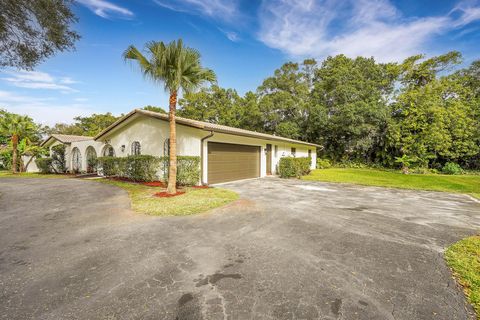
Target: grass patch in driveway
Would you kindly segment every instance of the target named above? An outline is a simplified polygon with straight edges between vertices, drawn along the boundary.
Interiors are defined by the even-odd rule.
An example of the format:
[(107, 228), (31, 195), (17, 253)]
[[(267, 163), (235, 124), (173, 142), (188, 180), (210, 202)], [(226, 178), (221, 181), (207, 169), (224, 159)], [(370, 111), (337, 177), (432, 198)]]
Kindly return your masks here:
[(154, 194), (164, 190), (163, 188), (147, 186), (143, 184), (105, 179), (95, 180), (95, 181), (116, 186), (126, 190), (129, 194), (131, 201), (133, 211), (150, 215), (163, 216), (170, 215), (179, 216), (195, 214), (207, 211), (227, 204), (238, 199), (238, 195), (232, 191), (220, 188), (207, 188), (203, 189), (191, 188), (185, 188), (185, 194), (169, 198), (161, 197), (155, 197)]
[(445, 255), (447, 263), (453, 271), (455, 277), (464, 288), (464, 291), (470, 302), (473, 306), (477, 314), (477, 319), (480, 319), (480, 236), (473, 236), (464, 239), (452, 245), (446, 250)]
[(302, 177), (304, 180), (348, 183), (372, 186), (389, 187), (409, 189), (427, 190), (469, 194), (480, 199), (480, 175), (451, 175), (429, 174), (410, 174), (406, 175), (399, 172), (386, 171), (371, 169), (333, 168), (328, 169), (321, 169), (313, 170), (310, 175)]

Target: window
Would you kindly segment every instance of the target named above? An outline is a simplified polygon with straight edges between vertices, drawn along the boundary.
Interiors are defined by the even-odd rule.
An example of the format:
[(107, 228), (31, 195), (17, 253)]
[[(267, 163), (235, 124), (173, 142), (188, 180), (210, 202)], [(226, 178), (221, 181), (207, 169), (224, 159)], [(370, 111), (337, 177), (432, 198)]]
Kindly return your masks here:
[(115, 152), (112, 146), (110, 145), (108, 145), (104, 147), (103, 152), (103, 156), (113, 157), (115, 156)]
[(308, 152), (308, 157), (311, 158), (311, 149), (309, 149)]
[(164, 144), (164, 148), (163, 153), (164, 151), (164, 156), (169, 156), (170, 154), (170, 140), (168, 137), (166, 140), (165, 138)]
[(292, 147), (291, 149), (291, 153), (294, 158), (296, 155), (296, 148)]
[(141, 147), (140, 142), (136, 141), (134, 141), (131, 146), (131, 154), (134, 155), (140, 155), (141, 153)]
[(278, 156), (278, 145), (275, 145), (274, 148), (274, 155), (276, 159)]

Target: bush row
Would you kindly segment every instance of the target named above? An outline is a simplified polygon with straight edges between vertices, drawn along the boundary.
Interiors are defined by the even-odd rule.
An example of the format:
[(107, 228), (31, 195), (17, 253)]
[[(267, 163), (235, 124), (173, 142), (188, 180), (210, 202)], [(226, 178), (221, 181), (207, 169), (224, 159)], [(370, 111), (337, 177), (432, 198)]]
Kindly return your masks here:
[[(101, 157), (97, 159), (100, 168), (105, 176), (110, 177), (116, 177), (125, 178), (134, 181), (143, 181), (168, 180), (168, 174), (169, 161), (168, 157), (157, 157), (149, 155), (134, 155), (125, 157)], [(194, 185), (198, 184), (200, 177), (200, 157), (188, 156), (177, 156), (177, 184), (182, 185)]]
[(291, 157), (284, 157), (280, 159), (278, 168), (280, 177), (283, 178), (299, 177), (310, 174), (311, 157), (301, 157), (297, 158)]

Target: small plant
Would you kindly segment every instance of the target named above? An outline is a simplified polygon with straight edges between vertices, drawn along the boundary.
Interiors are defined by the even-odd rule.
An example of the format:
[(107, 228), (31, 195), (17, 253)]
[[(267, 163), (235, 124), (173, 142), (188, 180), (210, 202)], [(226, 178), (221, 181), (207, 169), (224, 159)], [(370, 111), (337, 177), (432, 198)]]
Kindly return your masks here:
[(329, 159), (325, 159), (319, 158), (317, 159), (317, 163), (316, 165), (317, 169), (326, 169), (331, 167), (332, 165), (330, 160)]
[(403, 157), (396, 157), (395, 159), (395, 163), (397, 163), (401, 165), (401, 167), (402, 173), (407, 174), (409, 174), (409, 168), (412, 164), (416, 162), (416, 159), (412, 157), (410, 157), (405, 154), (401, 156)]
[(51, 150), (52, 150), (52, 156), (51, 154), (52, 162), (52, 168), (55, 172), (59, 172), (63, 173), (66, 172), (66, 149), (65, 145), (61, 144), (58, 145), (54, 146), (53, 146)]
[(456, 163), (452, 162), (448, 162), (443, 166), (442, 171), (444, 174), (455, 175), (463, 174), (463, 169)]
[(35, 161), (36, 164), (40, 172), (41, 173), (45, 174), (52, 173), (53, 165), (53, 159), (51, 158), (37, 158)]

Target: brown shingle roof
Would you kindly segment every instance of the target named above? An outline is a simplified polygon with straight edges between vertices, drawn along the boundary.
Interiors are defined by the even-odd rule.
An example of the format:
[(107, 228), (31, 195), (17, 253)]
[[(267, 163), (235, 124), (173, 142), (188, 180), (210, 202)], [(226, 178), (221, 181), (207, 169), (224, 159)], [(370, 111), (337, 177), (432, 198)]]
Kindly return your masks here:
[(53, 138), (62, 143), (66, 143), (68, 144), (74, 142), (84, 141), (89, 140), (93, 140), (93, 137), (87, 136), (72, 135), (58, 134), (51, 134), (47, 139), (42, 142), (42, 146), (48, 142), (46, 141), (48, 141)]
[[(258, 132), (237, 128), (190, 119), (180, 117), (176, 117), (176, 123), (208, 131), (251, 137), (269, 140), (282, 141), (299, 144), (321, 147), (320, 145), (292, 139)], [(135, 109), (123, 117), (118, 120), (93, 138), (96, 140), (107, 133), (121, 123), (135, 114), (139, 114), (167, 121), (169, 120), (169, 115), (141, 109)]]

